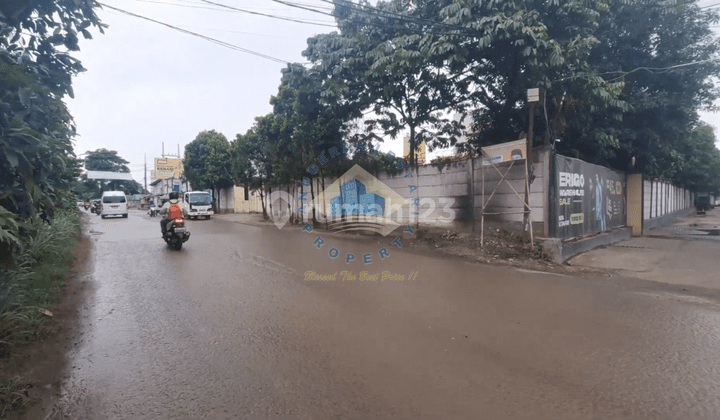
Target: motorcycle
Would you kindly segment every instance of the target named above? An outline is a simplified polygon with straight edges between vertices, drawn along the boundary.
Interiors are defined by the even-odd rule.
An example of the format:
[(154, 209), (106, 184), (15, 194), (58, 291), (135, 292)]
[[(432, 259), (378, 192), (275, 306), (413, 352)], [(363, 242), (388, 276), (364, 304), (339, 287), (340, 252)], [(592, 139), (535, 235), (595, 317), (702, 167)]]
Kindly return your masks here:
[(187, 241), (190, 237), (190, 233), (185, 226), (183, 219), (172, 219), (167, 224), (167, 229), (166, 233), (163, 238), (168, 245), (176, 250), (181, 250), (183, 243)]
[(150, 217), (154, 217), (158, 215), (159, 211), (159, 208), (158, 208), (153, 205), (149, 209), (148, 214)]
[(96, 215), (100, 215), (101, 213), (101, 206), (99, 203), (95, 203), (95, 201), (91, 206), (90, 211), (92, 212), (90, 213), (95, 213)]

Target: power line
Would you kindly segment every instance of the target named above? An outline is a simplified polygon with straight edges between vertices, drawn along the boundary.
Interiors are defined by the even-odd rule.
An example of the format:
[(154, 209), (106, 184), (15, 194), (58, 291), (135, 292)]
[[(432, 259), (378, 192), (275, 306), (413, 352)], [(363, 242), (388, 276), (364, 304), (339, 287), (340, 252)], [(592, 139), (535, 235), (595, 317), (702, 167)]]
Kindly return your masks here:
[(235, 33), (247, 35), (263, 36), (267, 37), (288, 38), (295, 38), (297, 37), (292, 37), (280, 35), (276, 35), (256, 33), (250, 32), (239, 31), (220, 29), (215, 28), (199, 27), (183, 25), (182, 27), (187, 28), (201, 29), (206, 30), (222, 32), (231, 33)]
[(639, 67), (625, 73), (617, 78), (608, 80), (610, 82), (617, 80), (630, 74), (641, 70), (645, 70), (651, 73), (658, 74), (662, 74), (675, 69), (695, 65), (703, 64), (711, 62), (720, 61), (720, 58), (716, 58), (710, 59), (686, 63), (665, 67), (660, 68), (652, 67)]
[(328, 27), (336, 28), (336, 25), (325, 22), (311, 22), (311, 21), (279, 16), (257, 12), (252, 11), (250, 10), (237, 8), (235, 7), (213, 2), (208, 0), (200, 0), (205, 3), (236, 11), (250, 14), (255, 15), (267, 17), (299, 23)]
[[(360, 24), (396, 30), (406, 30), (421, 34), (452, 35), (420, 29), (404, 28), (377, 23), (365, 20), (360, 20), (339, 16), (335, 13), (330, 13), (315, 9), (311, 7), (305, 6), (299, 3), (293, 3), (280, 0), (271, 0), (277, 3), (333, 17), (339, 19)], [(472, 29), (459, 26), (446, 24), (425, 19), (418, 19), (413, 17), (392, 12), (381, 11), (384, 13), (393, 14), (399, 18), (395, 18), (357, 8), (348, 7), (348, 8), (371, 16), (393, 20), (403, 21), (407, 23), (425, 25), (429, 23), (436, 26), (442, 26), (451, 27), (455, 30), (460, 30), (464, 32), (473, 31)], [(464, 36), (477, 37), (477, 35), (470, 35), (468, 34)], [(457, 36), (462, 34), (453, 34)]]
[(700, 7), (698, 8), (700, 9), (704, 9), (716, 7), (720, 6), (720, 3), (716, 3), (711, 5)]
[[(612, 79), (606, 80), (606, 82), (611, 82), (617, 80), (630, 74), (639, 71), (644, 70), (654, 74), (662, 74), (678, 68), (686, 67), (694, 65), (698, 65), (718, 61), (720, 61), (720, 58), (715, 58), (711, 59), (685, 63), (666, 67), (638, 67), (629, 71), (613, 71), (598, 73), (593, 76), (599, 76), (623, 73), (620, 76)], [(563, 81), (580, 78), (587, 78), (591, 74), (586, 74), (584, 75), (580, 75), (557, 79), (551, 82)]]
[[(459, 25), (447, 24), (443, 22), (438, 22), (431, 19), (405, 15), (401, 13), (384, 10), (381, 11), (376, 8), (372, 9), (362, 8), (350, 1), (345, 1), (341, 0), (337, 3), (343, 7), (372, 16), (388, 18), (382, 14), (394, 16), (401, 20), (411, 21), (414, 23), (418, 23), (427, 24), (435, 26), (441, 26), (450, 29), (465, 31), (470, 29)], [(335, 5), (334, 1), (328, 0), (319, 0), (323, 2)]]
[[(222, 11), (227, 11), (223, 9), (207, 7), (198, 1), (193, 1), (185, 0), (183, 1), (188, 4), (181, 4), (169, 2), (165, 2), (154, 0), (132, 0), (137, 2), (150, 3), (163, 5), (167, 5), (179, 7), (195, 8), (211, 10)], [(250, 6), (249, 10), (260, 10), (283, 11), (288, 11), (289, 9), (260, 8), (251, 7)], [(184, 0), (177, 0), (178, 1), (182, 1)]]
[(243, 52), (263, 58), (283, 64), (288, 64), (291, 62), (254, 51), (232, 44), (223, 41), (190, 31), (140, 15), (121, 9), (98, 2), (96, 3), (102, 6), (114, 10), (127, 15), (145, 20), (165, 26), (178, 31), (204, 39), (217, 44), (234, 50)]

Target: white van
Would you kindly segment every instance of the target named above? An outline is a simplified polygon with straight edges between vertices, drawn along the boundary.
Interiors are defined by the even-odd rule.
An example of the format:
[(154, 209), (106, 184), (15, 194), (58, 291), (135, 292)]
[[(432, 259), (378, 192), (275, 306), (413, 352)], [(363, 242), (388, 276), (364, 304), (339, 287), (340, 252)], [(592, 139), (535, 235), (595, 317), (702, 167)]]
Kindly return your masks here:
[(191, 191), (184, 194), (183, 199), (183, 214), (184, 218), (197, 218), (202, 217), (209, 219), (214, 214), (212, 208), (212, 196), (209, 192), (203, 191)]
[(124, 218), (128, 217), (127, 201), (124, 192), (118, 191), (107, 191), (103, 193), (101, 201), (101, 218), (105, 218), (108, 216), (121, 216)]

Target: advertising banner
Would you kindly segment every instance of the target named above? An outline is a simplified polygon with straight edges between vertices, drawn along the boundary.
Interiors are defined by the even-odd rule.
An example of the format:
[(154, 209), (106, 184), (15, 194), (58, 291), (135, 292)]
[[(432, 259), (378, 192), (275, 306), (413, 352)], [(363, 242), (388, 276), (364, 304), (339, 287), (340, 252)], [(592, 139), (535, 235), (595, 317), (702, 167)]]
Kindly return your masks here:
[(626, 186), (626, 175), (597, 165), (590, 164), (580, 160), (557, 155), (556, 159), (555, 182), (555, 193), (553, 199), (555, 236), (564, 239), (579, 237), (590, 234), (606, 231), (613, 228), (625, 226), (626, 222), (625, 190)]
[(182, 159), (160, 158), (155, 158), (154, 175), (154, 179), (180, 178), (183, 174), (183, 170)]
[(496, 164), (513, 160), (522, 160), (526, 158), (527, 152), (527, 141), (524, 139), (514, 141), (485, 147), (481, 148), (484, 157), (483, 164), (488, 166), (492, 163)]

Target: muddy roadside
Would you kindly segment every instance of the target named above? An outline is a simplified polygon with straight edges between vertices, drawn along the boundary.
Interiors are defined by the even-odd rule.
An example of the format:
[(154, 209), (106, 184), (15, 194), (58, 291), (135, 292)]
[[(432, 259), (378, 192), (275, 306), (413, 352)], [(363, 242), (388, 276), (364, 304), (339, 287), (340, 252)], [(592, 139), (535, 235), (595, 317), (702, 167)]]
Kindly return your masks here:
[[(385, 237), (372, 233), (342, 232), (330, 233), (341, 238), (350, 239), (357, 242), (370, 244), (390, 242), (396, 236), (400, 236), (404, 251), (427, 255), (442, 256), (446, 258), (456, 258), (460, 261), (514, 267), (522, 269), (578, 276), (598, 276), (613, 277), (621, 275), (620, 271), (607, 268), (577, 267), (569, 263), (556, 263), (537, 246), (531, 246), (528, 235), (521, 232), (515, 232), (496, 226), (485, 229), (482, 247), (480, 232), (460, 232), (444, 230), (437, 228), (420, 228), (412, 234), (404, 233), (400, 230)], [(275, 228), (271, 219), (263, 220), (260, 214), (231, 214), (219, 216), (236, 223)], [(285, 225), (283, 229), (301, 230), (302, 225)], [(316, 226), (317, 229), (323, 230), (323, 226)]]
[(89, 216), (86, 212), (82, 214), (83, 228), (73, 254), (73, 261), (70, 267), (51, 318), (46, 323), (34, 342), (18, 347), (7, 357), (0, 359), (0, 371), (11, 377), (17, 376), (31, 387), (23, 392), (25, 405), (17, 410), (6, 414), (6, 419), (43, 419), (47, 417), (49, 407), (60, 394), (61, 381), (66, 362), (66, 354), (79, 343), (77, 323), (80, 322), (79, 311), (86, 297), (93, 293), (94, 289), (90, 276), (92, 266), (93, 244), (87, 228)]

